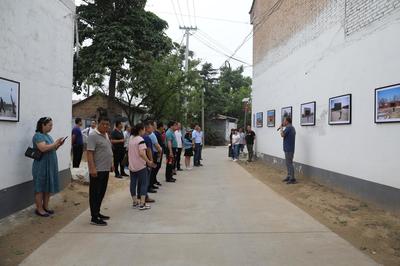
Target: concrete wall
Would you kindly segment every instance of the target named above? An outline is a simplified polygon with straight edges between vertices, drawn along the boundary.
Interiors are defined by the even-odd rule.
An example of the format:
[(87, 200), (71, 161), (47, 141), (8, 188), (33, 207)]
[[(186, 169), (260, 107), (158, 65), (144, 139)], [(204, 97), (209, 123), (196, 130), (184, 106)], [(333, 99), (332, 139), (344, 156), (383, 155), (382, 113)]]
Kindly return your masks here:
[[(347, 177), (366, 181), (370, 184), (379, 184), (394, 188), (400, 189), (399, 139), (400, 133), (400, 124), (374, 124), (374, 88), (399, 83), (400, 55), (399, 51), (400, 43), (400, 9), (397, 0), (366, 1), (333, 1), (328, 2), (310, 22), (303, 25), (299, 30), (291, 32), (290, 38), (282, 37), (279, 42), (266, 36), (255, 33), (255, 39), (262, 37), (260, 47), (264, 47), (262, 43), (276, 41), (279, 45), (262, 51), (255, 61), (253, 87), (253, 113), (275, 109), (279, 124), (282, 107), (293, 106), (293, 119), (297, 132), (297, 139), (295, 159), (298, 163), (297, 172), (304, 172), (304, 166), (320, 169), (341, 177), (344, 186)], [(328, 99), (331, 97), (351, 93), (353, 102), (352, 125), (328, 126)], [(257, 151), (270, 157), (270, 162), (277, 163), (283, 156), (281, 139), (275, 128), (256, 128), (257, 137)], [(316, 100), (317, 107), (316, 127), (300, 127), (300, 104)], [(383, 2), (389, 2), (385, 15), (369, 20), (368, 24), (363, 23), (370, 14), (380, 13), (378, 5)], [(273, 15), (285, 18), (292, 15), (282, 8)], [(349, 2), (353, 2), (351, 10), (357, 10), (358, 16), (346, 11)], [(363, 10), (364, 2), (375, 3), (368, 8)], [(275, 31), (279, 31), (281, 24), (275, 24)], [(348, 25), (350, 21), (358, 27)], [(384, 198), (385, 194), (381, 193), (380, 197)], [(400, 194), (397, 189), (397, 200)], [(353, 5), (359, 3), (359, 7)]]
[[(54, 128), (51, 134), (54, 138), (70, 135), (72, 71), (73, 61), (73, 31), (74, 27), (73, 18), (75, 7), (72, 0), (31, 0), (1, 0), (0, 5), (0, 77), (20, 81), (20, 122), (16, 123), (6, 122), (0, 122), (0, 196), (3, 207), (0, 207), (0, 217), (4, 216), (4, 200), (10, 196), (11, 191), (18, 190), (18, 185), (30, 188), (29, 183), (32, 179), (31, 172), (32, 160), (23, 156), (27, 147), (32, 144), (32, 139), (38, 119), (43, 116), (49, 116), (53, 118)], [(69, 169), (70, 158), (69, 153), (70, 139), (58, 152), (59, 168), (61, 172)], [(20, 194), (16, 199), (28, 203), (26, 196), (32, 201), (33, 190), (24, 192), (29, 195)], [(14, 206), (25, 207), (14, 201)], [(7, 212), (13, 211), (10, 208)]]

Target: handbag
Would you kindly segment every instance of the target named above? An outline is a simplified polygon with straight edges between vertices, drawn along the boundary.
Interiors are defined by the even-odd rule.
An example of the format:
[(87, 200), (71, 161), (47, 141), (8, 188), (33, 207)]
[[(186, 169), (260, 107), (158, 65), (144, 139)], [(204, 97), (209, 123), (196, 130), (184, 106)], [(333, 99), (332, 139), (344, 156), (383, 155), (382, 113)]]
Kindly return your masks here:
[(28, 147), (25, 153), (25, 156), (32, 159), (36, 160), (40, 160), (41, 159), (43, 154), (40, 150), (29, 147)]

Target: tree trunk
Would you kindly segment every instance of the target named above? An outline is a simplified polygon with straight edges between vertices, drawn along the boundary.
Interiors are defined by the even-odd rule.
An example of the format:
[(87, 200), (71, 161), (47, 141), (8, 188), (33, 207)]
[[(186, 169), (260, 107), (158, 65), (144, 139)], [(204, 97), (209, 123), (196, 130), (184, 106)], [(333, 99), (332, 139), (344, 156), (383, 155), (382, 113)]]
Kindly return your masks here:
[(111, 71), (109, 83), (109, 97), (111, 98), (115, 98), (116, 90), (116, 79), (117, 73), (115, 69), (111, 69)]

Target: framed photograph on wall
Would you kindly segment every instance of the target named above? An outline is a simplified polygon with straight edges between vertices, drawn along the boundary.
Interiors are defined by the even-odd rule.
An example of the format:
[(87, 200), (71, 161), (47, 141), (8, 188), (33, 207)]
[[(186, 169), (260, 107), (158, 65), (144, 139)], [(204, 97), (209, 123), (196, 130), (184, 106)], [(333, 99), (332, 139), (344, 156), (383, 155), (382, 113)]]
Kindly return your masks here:
[(263, 112), (260, 112), (256, 113), (256, 127), (259, 128), (263, 127)]
[(301, 112), (300, 123), (301, 126), (315, 126), (316, 116), (316, 101), (312, 102), (301, 104), (301, 109), (300, 107)]
[(281, 122), (282, 124), (284, 120), (287, 116), (288, 117), (292, 118), (292, 106), (288, 106), (290, 107), (285, 107), (281, 109)]
[(275, 116), (276, 118), (275, 114), (275, 110), (268, 110), (267, 113), (267, 127), (275, 127)]
[(400, 122), (400, 84), (396, 84), (394, 85), (388, 86), (375, 89), (375, 123), (391, 123)]
[(0, 121), (4, 121), (19, 122), (19, 112), (20, 102), (19, 104), (20, 96), (20, 83), (16, 81), (6, 79), (0, 77)]
[(352, 95), (350, 94), (345, 94), (347, 95), (343, 95), (335, 97), (329, 99), (329, 116), (328, 121), (330, 125), (338, 125), (351, 124), (352, 102)]

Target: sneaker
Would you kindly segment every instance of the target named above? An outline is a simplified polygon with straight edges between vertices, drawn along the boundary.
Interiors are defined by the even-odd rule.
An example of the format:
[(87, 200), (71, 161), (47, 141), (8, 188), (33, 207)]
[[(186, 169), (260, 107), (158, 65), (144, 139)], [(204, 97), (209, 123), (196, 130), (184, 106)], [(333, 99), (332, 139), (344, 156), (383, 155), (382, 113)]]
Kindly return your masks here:
[(296, 184), (297, 182), (297, 180), (295, 179), (294, 179), (287, 181), (286, 185), (287, 184)]
[(138, 202), (134, 202), (132, 205), (133, 208), (135, 209), (139, 207), (139, 203)]
[(286, 178), (281, 181), (283, 182), (288, 182), (290, 178), (288, 177), (286, 177)]
[(111, 218), (108, 216), (104, 216), (106, 215), (99, 214), (99, 216), (98, 217), (103, 220), (108, 220)]
[(162, 184), (161, 183), (157, 181), (155, 184), (158, 186), (162, 186)]
[(239, 160), (235, 159), (232, 161), (236, 162)]
[(93, 218), (92, 217), (91, 222), (90, 224), (98, 226), (107, 226), (107, 222), (106, 222), (103, 220), (99, 218)]
[(146, 196), (145, 202), (148, 203), (153, 203), (156, 201), (154, 199), (147, 197)]
[(151, 206), (147, 204), (144, 204), (139, 206), (139, 210), (146, 210), (151, 209)]

